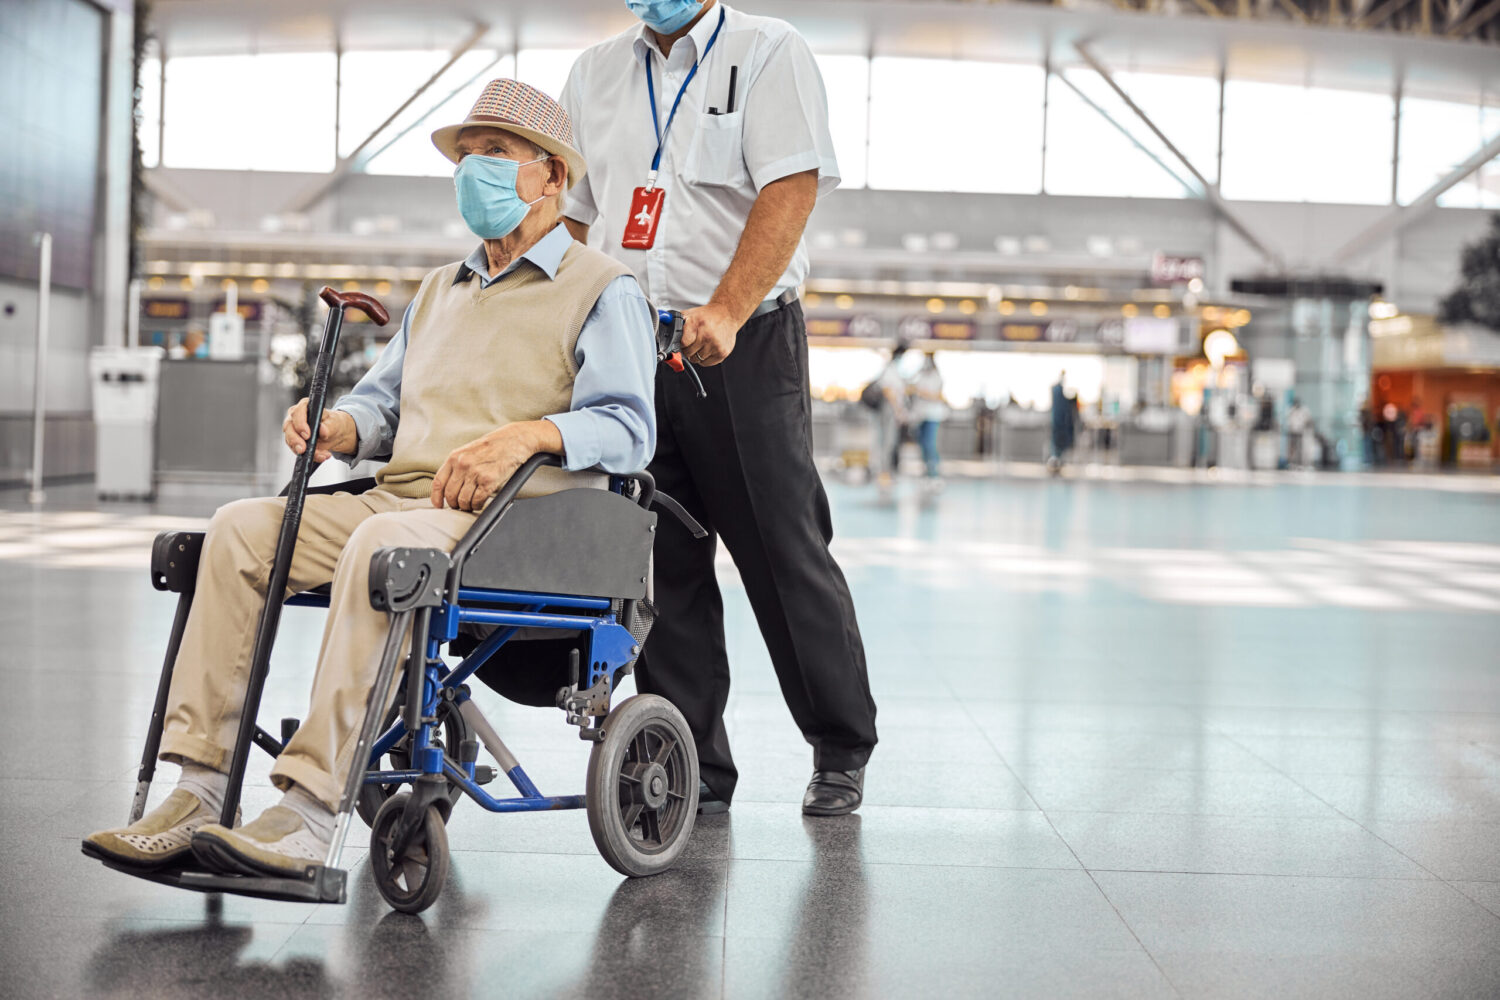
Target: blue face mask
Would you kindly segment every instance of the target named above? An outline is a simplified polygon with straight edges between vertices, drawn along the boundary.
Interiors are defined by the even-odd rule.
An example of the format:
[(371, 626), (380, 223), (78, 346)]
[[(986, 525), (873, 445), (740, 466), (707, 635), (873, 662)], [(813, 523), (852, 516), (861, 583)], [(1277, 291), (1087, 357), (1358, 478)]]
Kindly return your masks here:
[(650, 28), (661, 34), (672, 34), (689, 24), (701, 11), (704, 5), (702, 0), (626, 0), (626, 7)]
[(473, 233), (483, 239), (499, 239), (512, 233), (527, 215), (530, 207), (542, 198), (529, 202), (523, 201), (515, 191), (519, 167), (549, 159), (546, 155), (525, 163), (503, 158), (471, 154), (463, 157), (454, 174), (458, 208), (466, 223)]

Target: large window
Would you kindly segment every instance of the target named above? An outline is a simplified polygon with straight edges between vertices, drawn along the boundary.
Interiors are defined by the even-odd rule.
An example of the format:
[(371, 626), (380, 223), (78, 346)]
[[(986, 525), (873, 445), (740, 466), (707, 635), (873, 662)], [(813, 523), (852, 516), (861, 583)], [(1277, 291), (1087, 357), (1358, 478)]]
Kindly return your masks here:
[(1225, 90), (1223, 193), (1226, 198), (1270, 201), (1381, 204), (1390, 202), (1394, 122), (1392, 97), (1384, 94), (1237, 80), (1229, 80)]
[(869, 60), (862, 56), (840, 55), (818, 55), (817, 63), (826, 89), (830, 127), (843, 187), (863, 187), (867, 182), (867, 149), (869, 114)]
[(1038, 66), (988, 62), (877, 57), (871, 65), (871, 90), (869, 186), (873, 188), (939, 191), (1029, 193), (1040, 191), (1043, 70)]
[(582, 49), (524, 49), (519, 52), (516, 78), (540, 90), (554, 99), (559, 99), (573, 64), (581, 53)]
[[(1052, 194), (1151, 197), (1185, 197), (1199, 190), (1191, 175), (1100, 75), (1088, 69), (1070, 69), (1054, 77), (1049, 90), (1046, 171), (1046, 189)], [(1131, 98), (1205, 177), (1213, 180), (1217, 171), (1218, 82), (1215, 78), (1120, 72), (1114, 78)]]
[[(1401, 204), (1409, 204), (1476, 152), (1480, 147), (1500, 133), (1500, 106), (1405, 97), (1402, 102), (1397, 194)], [(1500, 160), (1492, 160), (1478, 171), (1439, 196), (1438, 204), (1444, 207), (1500, 208)]]
[(335, 163), (334, 135), (336, 57), (330, 52), (173, 58), (169, 63), (170, 82), (166, 92), (163, 161), (167, 167), (280, 171), (329, 171)]
[(142, 59), (139, 74), (137, 133), (144, 167), (158, 167), (160, 159), (161, 62), (155, 54), (156, 46), (148, 43), (147, 52), (152, 53)]
[[(429, 136), (438, 126), (463, 120), (486, 83), (493, 78), (512, 75), (513, 58), (508, 55), (498, 58), (494, 50), (475, 50), (464, 54), (453, 66), (360, 153), (367, 173), (430, 176), (451, 174), (453, 167), (433, 146)], [(428, 51), (381, 51), (345, 53), (342, 73), (340, 153), (346, 156), (451, 57), (445, 50)]]

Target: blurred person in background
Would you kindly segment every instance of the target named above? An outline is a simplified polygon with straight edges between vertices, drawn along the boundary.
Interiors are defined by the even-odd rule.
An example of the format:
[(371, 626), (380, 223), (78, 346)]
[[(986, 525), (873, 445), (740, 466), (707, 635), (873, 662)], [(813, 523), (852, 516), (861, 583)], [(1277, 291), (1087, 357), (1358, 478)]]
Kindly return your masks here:
[(917, 433), (923, 457), (926, 476), (931, 486), (939, 485), (940, 460), (938, 442), (941, 424), (948, 417), (949, 409), (943, 395), (943, 378), (936, 364), (934, 351), (924, 351), (922, 366), (911, 381), (914, 417), (917, 422)]
[(864, 768), (876, 742), (875, 711), (852, 596), (832, 553), (830, 505), (813, 459), (806, 329), (797, 291), (809, 272), (803, 233), (817, 198), (840, 182), (822, 77), (808, 43), (785, 21), (747, 14), (715, 0), (624, 0), (642, 23), (585, 51), (574, 63), (560, 100), (572, 116), (590, 170), (568, 196), (565, 215), (575, 238), (583, 242), (597, 225), (601, 249), (632, 269), (654, 304), (684, 313), (683, 356), (700, 366), (707, 397), (698, 399), (690, 380), (662, 376), (655, 382), (660, 443), (650, 469), (660, 488), (679, 500), (710, 533), (696, 540), (673, 518), (662, 519), (655, 541), (657, 623), (638, 666), (639, 689), (667, 697), (683, 712), (694, 734), (702, 773), (701, 809), (714, 813), (728, 808), (738, 777), (723, 719), (731, 680), (714, 554), (721, 538), (733, 557), (792, 716), (813, 751), (813, 774), (802, 800), (805, 816), (851, 813), (862, 801)]
[(1312, 427), (1311, 413), (1298, 397), (1294, 396), (1286, 418), (1288, 464), (1289, 468), (1302, 468), (1306, 466), (1306, 439)]
[(900, 372), (900, 362), (908, 348), (905, 344), (898, 344), (883, 368), (862, 394), (861, 401), (870, 409), (874, 433), (874, 443), (871, 450), (871, 472), (882, 502), (888, 501), (893, 497), (894, 479), (901, 440), (901, 429), (909, 420), (906, 381)]
[(1048, 469), (1055, 475), (1060, 473), (1065, 457), (1074, 445), (1078, 420), (1077, 396), (1068, 394), (1064, 387), (1066, 370), (1060, 371), (1058, 379), (1051, 389), (1051, 447), (1047, 462)]

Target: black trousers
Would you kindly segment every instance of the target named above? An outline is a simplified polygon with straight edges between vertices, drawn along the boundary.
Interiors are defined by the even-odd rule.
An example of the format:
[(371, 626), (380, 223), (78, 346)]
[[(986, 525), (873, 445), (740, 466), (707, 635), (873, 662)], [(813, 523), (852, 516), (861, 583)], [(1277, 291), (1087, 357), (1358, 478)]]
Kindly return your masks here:
[(691, 377), (662, 369), (656, 379), (658, 446), (650, 468), (659, 488), (681, 502), (710, 533), (698, 541), (671, 516), (660, 517), (655, 550), (655, 597), (659, 615), (637, 667), (639, 689), (667, 697), (683, 712), (695, 736), (703, 780), (721, 799), (730, 800), (738, 777), (722, 718), (731, 682), (723, 625), (723, 601), (713, 569), (718, 540), (722, 539), (737, 566), (792, 717), (813, 749), (816, 769), (849, 770), (864, 766), (876, 742), (875, 706), (869, 687), (864, 651), (848, 586), (828, 547), (833, 535), (828, 500), (813, 462), (806, 334), (800, 303), (749, 320), (724, 364), (699, 370), (709, 396), (697, 399)]

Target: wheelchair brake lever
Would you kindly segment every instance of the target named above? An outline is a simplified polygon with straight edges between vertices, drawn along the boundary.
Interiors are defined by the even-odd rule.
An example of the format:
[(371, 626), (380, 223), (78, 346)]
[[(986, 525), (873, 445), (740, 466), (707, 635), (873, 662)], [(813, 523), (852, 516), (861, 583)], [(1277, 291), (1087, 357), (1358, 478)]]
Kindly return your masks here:
[(695, 396), (703, 400), (707, 395), (706, 390), (693, 364), (684, 357), (681, 349), (685, 318), (681, 312), (673, 310), (658, 310), (657, 360), (678, 373), (686, 372), (690, 374), (695, 384)]

